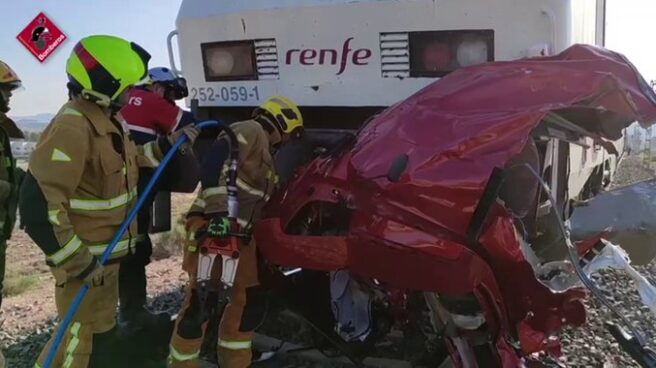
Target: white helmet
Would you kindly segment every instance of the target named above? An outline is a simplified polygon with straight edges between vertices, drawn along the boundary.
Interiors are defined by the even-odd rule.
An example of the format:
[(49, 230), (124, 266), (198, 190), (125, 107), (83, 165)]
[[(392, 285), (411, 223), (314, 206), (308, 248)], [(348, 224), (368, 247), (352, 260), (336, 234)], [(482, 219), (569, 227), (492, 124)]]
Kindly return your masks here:
[(174, 100), (182, 99), (188, 96), (188, 91), (186, 79), (179, 77), (171, 70), (165, 67), (156, 67), (149, 69), (147, 76), (141, 83), (143, 85), (147, 85), (157, 83), (165, 86), (171, 93), (171, 98)]
[(148, 70), (147, 83), (167, 83), (167, 82), (171, 83), (175, 81), (178, 77), (169, 69), (165, 67), (155, 67)]

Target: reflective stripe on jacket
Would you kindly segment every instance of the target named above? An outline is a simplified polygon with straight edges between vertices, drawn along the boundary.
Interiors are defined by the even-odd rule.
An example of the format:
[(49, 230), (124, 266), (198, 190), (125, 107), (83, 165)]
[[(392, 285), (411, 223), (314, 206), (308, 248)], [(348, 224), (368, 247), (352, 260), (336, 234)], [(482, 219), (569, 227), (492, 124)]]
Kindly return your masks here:
[[(238, 139), (240, 157), (237, 183), (239, 206), (239, 222), (243, 227), (259, 219), (261, 210), (268, 200), (274, 189), (277, 181), (274, 168), (270, 142), (268, 134), (259, 123), (253, 120), (248, 120), (232, 124), (231, 127)], [(190, 213), (199, 213), (210, 214), (222, 212), (227, 212), (227, 200), (226, 175), (228, 168), (227, 163), (221, 168), (216, 169), (222, 171), (218, 187), (207, 188), (201, 191), (190, 209)]]
[[(83, 100), (74, 100), (64, 105), (43, 133), (30, 159), (29, 170), (21, 195), (21, 212), (22, 220), (28, 228), (47, 225), (52, 231), (53, 236), (32, 236), (39, 247), (46, 253), (49, 263), (53, 266), (63, 266), (79, 252), (86, 252), (99, 256), (113, 238), (135, 204), (139, 166), (156, 166), (162, 156), (161, 150), (155, 141), (149, 146), (150, 157), (144, 157), (142, 147), (137, 147), (121, 124), (108, 118), (104, 111), (96, 104)], [(136, 222), (133, 222), (112, 255), (113, 260), (128, 254), (133, 239), (137, 236)]]

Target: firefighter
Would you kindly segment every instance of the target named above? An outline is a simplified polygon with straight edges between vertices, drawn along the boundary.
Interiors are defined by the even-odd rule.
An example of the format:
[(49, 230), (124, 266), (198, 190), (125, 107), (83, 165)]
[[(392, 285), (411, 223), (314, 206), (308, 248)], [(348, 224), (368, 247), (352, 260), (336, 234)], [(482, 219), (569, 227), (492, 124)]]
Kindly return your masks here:
[[(158, 136), (165, 135), (194, 122), (193, 114), (182, 110), (174, 102), (187, 96), (188, 92), (185, 79), (176, 76), (169, 68), (157, 67), (149, 69), (147, 78), (130, 91), (128, 103), (119, 113), (119, 118), (125, 122), (133, 138), (138, 145), (143, 145), (155, 140)], [(119, 275), (119, 297), (120, 301), (119, 320), (127, 333), (134, 332), (159, 323), (168, 323), (170, 317), (166, 314), (152, 315), (146, 309), (147, 288), (146, 267), (150, 262), (152, 251), (152, 244), (148, 233), (150, 222), (150, 210), (157, 190), (153, 190), (138, 216), (138, 239), (133, 254), (121, 263)], [(152, 176), (152, 169), (140, 168), (138, 190), (139, 196)]]
[[(2, 303), (2, 295), (5, 270), (7, 240), (10, 239), (15, 222), (18, 197), (18, 189), (24, 176), (24, 171), (17, 167), (11, 151), (10, 139), (24, 139), (24, 134), (12, 120), (5, 115), (9, 110), (10, 97), (13, 91), (22, 87), (21, 81), (15, 72), (4, 62), (0, 61), (0, 162), (2, 166), (0, 170), (0, 307)], [(5, 367), (4, 358), (0, 350), (0, 368)]]
[[(43, 133), (31, 158), (20, 196), (20, 214), (27, 233), (44, 252), (55, 279), (55, 298), (59, 319), (64, 317), (83, 284), (89, 285), (88, 292), (58, 348), (53, 367), (97, 367), (136, 366), (125, 353), (112, 351), (115, 332), (115, 312), (118, 301), (118, 264), (134, 244), (136, 236), (136, 223), (131, 224), (123, 239), (117, 244), (106, 267), (100, 264), (99, 259), (125, 220), (135, 203), (139, 166), (156, 166), (175, 140), (186, 133), (192, 141), (198, 133), (194, 125), (139, 148), (129, 137), (127, 131), (115, 118), (115, 114), (125, 102), (130, 88), (145, 76), (150, 55), (138, 45), (113, 36), (97, 35), (84, 38), (75, 45), (67, 63), (69, 98)], [(43, 364), (53, 341), (45, 346), (35, 365), (39, 367)]]
[[(190, 283), (187, 288), (183, 306), (178, 316), (172, 337), (168, 365), (172, 368), (198, 367), (198, 359), (207, 324), (195, 285), (198, 257), (198, 245), (193, 239), (199, 230), (206, 228), (210, 236), (222, 236), (227, 213), (226, 178), (219, 178), (228, 168), (222, 164), (228, 153), (224, 139), (219, 139), (204, 158), (202, 165), (202, 190), (187, 214), (186, 227), (191, 240), (185, 250), (183, 268), (190, 274)], [(273, 163), (273, 154), (280, 146), (301, 135), (303, 131), (303, 120), (299, 109), (294, 103), (284, 97), (272, 97), (255, 110), (252, 119), (230, 125), (239, 140), (239, 167), (238, 176), (239, 224), (247, 232), (260, 217), (261, 210), (272, 192), (277, 181)], [(251, 346), (255, 328), (263, 318), (266, 301), (262, 292), (257, 289), (259, 285), (255, 242), (251, 241), (241, 248), (238, 269), (233, 287), (219, 327), (218, 361), (221, 368), (240, 368), (250, 366), (252, 358)], [(215, 266), (220, 266), (220, 262), (216, 262)]]
[(140, 145), (146, 144), (161, 135), (165, 135), (176, 130), (181, 127), (194, 122), (193, 116), (176, 105), (175, 101), (188, 96), (188, 90), (185, 79), (177, 76), (169, 69), (164, 67), (153, 67), (148, 72), (148, 76), (136, 87), (130, 90), (128, 104), (121, 109), (119, 118), (125, 121), (135, 142)]

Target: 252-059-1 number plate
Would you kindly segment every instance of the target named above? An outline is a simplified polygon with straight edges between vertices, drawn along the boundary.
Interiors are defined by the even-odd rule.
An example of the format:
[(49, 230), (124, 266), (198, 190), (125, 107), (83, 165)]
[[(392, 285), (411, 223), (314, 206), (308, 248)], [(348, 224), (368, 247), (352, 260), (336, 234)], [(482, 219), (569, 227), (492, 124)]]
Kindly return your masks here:
[(258, 86), (249, 87), (241, 86), (233, 86), (231, 87), (207, 87), (191, 88), (190, 95), (191, 99), (197, 99), (202, 102), (235, 102), (260, 101)]

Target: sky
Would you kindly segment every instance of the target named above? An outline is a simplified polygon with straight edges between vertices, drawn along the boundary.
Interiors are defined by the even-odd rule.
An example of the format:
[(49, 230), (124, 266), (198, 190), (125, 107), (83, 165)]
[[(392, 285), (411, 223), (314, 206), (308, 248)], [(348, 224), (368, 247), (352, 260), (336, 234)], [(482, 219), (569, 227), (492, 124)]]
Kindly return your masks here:
[(656, 44), (650, 39), (654, 33), (653, 25), (656, 14), (656, 0), (608, 0), (606, 31), (606, 47), (624, 54), (639, 70), (648, 81), (656, 78)]
[[(169, 66), (166, 42), (166, 35), (175, 28), (175, 21), (181, 0), (23, 0), (12, 2), (11, 7), (6, 6), (0, 14), (0, 22), (3, 26), (3, 35), (0, 39), (0, 59), (12, 66), (22, 79), (25, 90), (16, 93), (12, 99), (10, 116), (21, 116), (56, 112), (66, 99), (66, 85), (65, 63), (72, 48), (79, 39), (90, 34), (112, 34), (136, 42), (148, 50), (152, 56), (150, 66)], [(608, 0), (607, 33), (606, 46), (627, 56), (638, 68), (647, 80), (656, 79), (656, 46), (651, 40), (653, 19), (656, 14), (656, 0)], [(34, 58), (15, 37), (41, 10), (69, 37), (43, 64)]]

